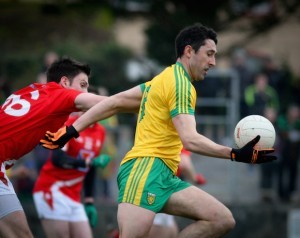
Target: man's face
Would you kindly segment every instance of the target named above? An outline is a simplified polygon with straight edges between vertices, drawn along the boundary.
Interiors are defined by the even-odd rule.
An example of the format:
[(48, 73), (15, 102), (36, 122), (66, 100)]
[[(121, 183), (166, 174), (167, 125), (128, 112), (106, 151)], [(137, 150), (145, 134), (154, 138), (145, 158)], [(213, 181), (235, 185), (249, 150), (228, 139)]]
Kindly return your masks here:
[(191, 55), (189, 59), (189, 68), (188, 70), (192, 79), (198, 81), (203, 80), (207, 73), (209, 69), (215, 66), (216, 65), (216, 61), (215, 56), (217, 51), (215, 42), (210, 39), (205, 40), (205, 45), (202, 45), (196, 53), (193, 49)]
[(79, 74), (73, 78), (72, 82), (70, 81), (71, 82), (69, 86), (69, 88), (77, 90), (83, 92), (88, 92), (88, 88), (89, 84), (88, 81), (88, 77), (85, 73), (81, 73)]

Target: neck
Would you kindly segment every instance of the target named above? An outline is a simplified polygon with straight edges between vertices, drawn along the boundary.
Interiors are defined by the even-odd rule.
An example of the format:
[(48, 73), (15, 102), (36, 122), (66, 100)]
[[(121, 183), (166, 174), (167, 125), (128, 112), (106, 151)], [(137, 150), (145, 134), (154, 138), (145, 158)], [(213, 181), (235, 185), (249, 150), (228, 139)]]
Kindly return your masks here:
[(180, 63), (183, 67), (185, 71), (186, 75), (189, 80), (189, 81), (193, 82), (194, 81), (192, 75), (189, 64), (185, 61), (179, 58), (178, 58), (176, 62), (176, 63)]

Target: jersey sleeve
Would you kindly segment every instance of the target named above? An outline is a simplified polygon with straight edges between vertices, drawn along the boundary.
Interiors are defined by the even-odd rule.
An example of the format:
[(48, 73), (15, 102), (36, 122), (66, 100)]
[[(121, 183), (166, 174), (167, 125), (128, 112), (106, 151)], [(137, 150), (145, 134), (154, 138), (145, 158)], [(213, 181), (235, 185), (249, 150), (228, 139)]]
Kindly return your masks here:
[(150, 81), (140, 84), (140, 88), (143, 94), (145, 90), (149, 85), (150, 85), (151, 81)]
[(82, 93), (82, 92), (76, 90), (70, 89), (66, 89), (60, 88), (62, 89), (54, 90), (52, 92), (51, 98), (56, 101), (53, 101), (53, 106), (56, 107), (58, 112), (63, 111), (63, 112), (68, 111), (71, 113), (71, 112), (78, 111), (75, 104), (75, 100), (78, 95)]

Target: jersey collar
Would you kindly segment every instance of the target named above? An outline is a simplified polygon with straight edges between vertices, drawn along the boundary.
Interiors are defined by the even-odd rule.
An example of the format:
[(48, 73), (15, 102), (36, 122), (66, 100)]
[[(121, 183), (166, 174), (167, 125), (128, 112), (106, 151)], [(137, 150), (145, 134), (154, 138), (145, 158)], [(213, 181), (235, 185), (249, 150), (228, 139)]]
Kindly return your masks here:
[(190, 76), (187, 72), (183, 65), (182, 64), (182, 63), (177, 61), (176, 64), (178, 66), (182, 68), (186, 77), (187, 77), (190, 82), (192, 82), (192, 80)]

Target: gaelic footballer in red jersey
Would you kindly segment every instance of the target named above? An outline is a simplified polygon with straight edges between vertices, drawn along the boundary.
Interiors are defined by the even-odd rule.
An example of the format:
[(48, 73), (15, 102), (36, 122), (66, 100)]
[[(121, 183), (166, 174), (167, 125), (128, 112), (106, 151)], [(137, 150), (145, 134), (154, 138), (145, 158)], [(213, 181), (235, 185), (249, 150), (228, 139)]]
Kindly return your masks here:
[[(70, 168), (68, 169), (54, 165), (51, 158), (49, 158), (41, 169), (40, 174), (36, 182), (34, 189), (34, 193), (41, 191), (51, 191), (51, 188), (55, 187), (56, 183), (63, 181), (64, 183), (58, 187), (60, 187), (60, 191), (71, 199), (77, 202), (80, 202), (80, 194), (82, 187), (82, 182), (84, 177), (88, 171), (89, 167), (82, 166), (78, 166), (78, 168)], [(105, 137), (105, 128), (98, 123), (96, 123), (81, 132), (79, 137), (71, 139), (66, 145), (63, 149), (67, 155), (71, 157), (75, 160), (78, 159), (91, 160), (96, 157), (99, 156), (104, 143)], [(66, 124), (69, 125), (73, 123), (78, 117), (76, 116), (70, 116), (70, 118)], [(81, 178), (78, 182), (74, 183), (70, 182), (76, 179)]]
[[(32, 238), (33, 236), (30, 230), (22, 207), (6, 174), (6, 169), (12, 166), (14, 162), (34, 148), (44, 136), (47, 131), (57, 131), (64, 123), (67, 119), (70, 113), (76, 111), (86, 111), (107, 97), (86, 92), (89, 86), (90, 67), (87, 65), (68, 58), (62, 58), (52, 64), (47, 71), (47, 84), (33, 84), (18, 91), (13, 93), (4, 103), (0, 108), (0, 204), (7, 204), (0, 207), (0, 237), (4, 238), (13, 237)], [(141, 87), (138, 86), (113, 96), (116, 100), (107, 116), (108, 117), (119, 112), (137, 112), (139, 107), (142, 94)]]
[[(58, 149), (53, 151), (42, 168), (34, 188), (33, 194), (35, 206), (47, 237), (64, 236), (69, 232), (69, 237), (76, 233), (78, 237), (92, 238), (92, 233), (91, 228), (97, 225), (98, 216), (96, 207), (93, 205), (94, 201), (94, 184), (97, 166), (104, 167), (110, 162), (110, 156), (103, 154), (100, 155), (105, 139), (105, 128), (97, 122), (81, 132), (79, 137), (70, 140), (63, 149)], [(65, 125), (71, 125), (78, 117), (78, 116), (71, 116)], [(59, 229), (58, 227), (65, 227), (65, 229)], [(81, 193), (83, 188), (85, 192)], [(84, 194), (82, 199), (81, 194)]]
[(28, 86), (15, 92), (10, 96), (6, 100), (0, 108), (0, 177), (0, 204), (6, 204), (0, 208), (0, 238), (15, 237), (32, 238), (33, 236), (30, 230), (22, 207), (16, 195), (13, 187), (6, 174), (6, 169), (13, 166), (14, 162), (32, 150), (38, 144), (40, 139), (47, 130), (56, 130), (60, 128), (67, 119), (71, 112), (82, 110), (86, 110), (105, 98), (87, 93), (88, 83), (88, 78), (90, 74), (90, 70), (89, 66), (70, 59), (61, 59), (51, 65), (47, 72), (47, 79), (48, 83), (44, 84), (35, 83)]
[(16, 92), (6, 99), (1, 108), (0, 114), (1, 122), (0, 145), (0, 159), (2, 163), (12, 159), (16, 160), (32, 150), (39, 142), (40, 138), (42, 138), (46, 130), (53, 130), (56, 128), (60, 128), (67, 119), (70, 113), (78, 110), (74, 104), (75, 99), (81, 92), (71, 89), (67, 90), (58, 84), (53, 82), (46, 84), (33, 84)]

